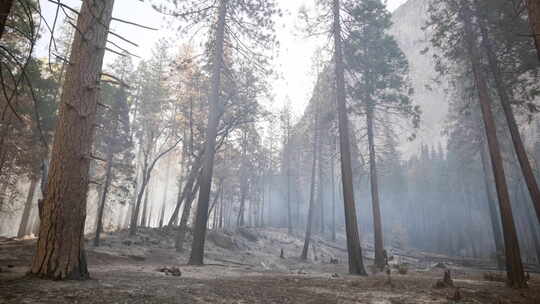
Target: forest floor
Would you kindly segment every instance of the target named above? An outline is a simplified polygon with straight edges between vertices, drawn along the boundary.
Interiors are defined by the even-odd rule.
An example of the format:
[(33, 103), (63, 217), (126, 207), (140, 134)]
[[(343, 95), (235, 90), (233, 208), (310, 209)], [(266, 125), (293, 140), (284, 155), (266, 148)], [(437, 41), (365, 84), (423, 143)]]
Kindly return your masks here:
[[(141, 229), (136, 237), (129, 238), (125, 231), (104, 235), (102, 246), (97, 248), (87, 245), (87, 256), (92, 280), (58, 282), (34, 279), (25, 276), (35, 247), (35, 240), (0, 239), (0, 303), (241, 303), (366, 303), (370, 304), (431, 303), (540, 303), (540, 275), (530, 274), (529, 289), (511, 290), (502, 282), (503, 274), (489, 269), (490, 265), (488, 261), (455, 259), (438, 255), (394, 250), (390, 275), (382, 273), (361, 277), (348, 275), (344, 235), (333, 242), (315, 237), (308, 262), (298, 259), (303, 245), (302, 237), (288, 236), (285, 230), (275, 229), (245, 229), (235, 232), (209, 232), (205, 260), (206, 265), (201, 267), (187, 266), (188, 253), (177, 253), (174, 249), (174, 230), (167, 229)], [(454, 287), (435, 288), (436, 283), (448, 268), (454, 280)], [(373, 255), (369, 245), (365, 244), (365, 256)], [(366, 259), (367, 268), (372, 269), (370, 259)], [(399, 274), (398, 268), (407, 270), (407, 274)], [(283, 248), (284, 258), (279, 257)]]

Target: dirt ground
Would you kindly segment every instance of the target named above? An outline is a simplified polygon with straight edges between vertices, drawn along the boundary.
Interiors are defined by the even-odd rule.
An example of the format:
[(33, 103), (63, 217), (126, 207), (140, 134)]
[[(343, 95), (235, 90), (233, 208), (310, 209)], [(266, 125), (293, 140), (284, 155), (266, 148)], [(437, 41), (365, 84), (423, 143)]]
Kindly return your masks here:
[[(406, 274), (399, 274), (396, 266), (392, 266), (390, 276), (386, 273), (372, 274), (366, 277), (351, 276), (347, 274), (346, 256), (343, 235), (336, 242), (314, 239), (315, 249), (307, 263), (297, 258), (301, 250), (301, 237), (288, 236), (279, 229), (251, 229), (236, 233), (220, 233), (209, 237), (205, 261), (208, 265), (201, 267), (186, 266), (187, 254), (177, 253), (173, 247), (174, 230), (144, 229), (134, 238), (128, 238), (126, 232), (105, 235), (103, 247), (93, 248), (89, 244), (86, 248), (92, 280), (59, 282), (34, 279), (25, 276), (35, 245), (35, 240), (0, 240), (0, 303), (204, 303), (369, 303), (373, 304), (430, 303), (540, 303), (540, 275), (531, 275), (528, 289), (514, 290), (507, 288), (504, 282), (498, 281), (500, 274), (463, 266), (449, 260), (443, 264), (432, 262), (419, 254), (407, 253), (394, 254), (393, 264), (408, 264)], [(447, 269), (451, 270), (455, 287), (434, 288), (435, 283), (441, 278)], [(181, 276), (175, 276), (158, 271), (164, 268), (180, 268)], [(337, 259), (338, 264), (330, 263), (330, 258)], [(282, 248), (286, 258), (279, 258)], [(366, 256), (371, 255), (367, 244)]]

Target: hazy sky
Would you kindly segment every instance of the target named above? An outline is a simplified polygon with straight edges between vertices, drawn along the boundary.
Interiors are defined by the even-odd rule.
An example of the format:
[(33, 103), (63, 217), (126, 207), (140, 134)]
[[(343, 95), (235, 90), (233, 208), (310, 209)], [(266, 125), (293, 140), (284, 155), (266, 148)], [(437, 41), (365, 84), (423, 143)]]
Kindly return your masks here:
[[(277, 79), (273, 78), (271, 82), (275, 98), (269, 106), (274, 109), (281, 108), (286, 98), (290, 98), (293, 109), (297, 116), (301, 114), (310, 97), (316, 74), (312, 67), (313, 55), (317, 45), (315, 41), (303, 39), (296, 26), (298, 8), (304, 4), (309, 5), (314, 0), (278, 0), (284, 11), (284, 17), (280, 21), (277, 29), (281, 46), (276, 61)], [(149, 26), (159, 28), (167, 28), (164, 18), (154, 11), (145, 2), (130, 0), (115, 0), (114, 16), (121, 19), (130, 20)], [(170, 30), (150, 31), (119, 23), (113, 22), (112, 28), (123, 36), (139, 44), (139, 49), (120, 43), (134, 53), (144, 58), (148, 58), (153, 44), (161, 37), (172, 34)], [(46, 18), (51, 24), (56, 6), (47, 0), (40, 0)], [(407, 0), (387, 0), (389, 10), (393, 10)], [(46, 43), (41, 43), (37, 53), (44, 57), (47, 53)], [(74, 7), (80, 6), (80, 0), (62, 0), (62, 2)], [(111, 62), (115, 55), (109, 53), (106, 58), (106, 62)], [(112, 38), (115, 42), (119, 40)]]

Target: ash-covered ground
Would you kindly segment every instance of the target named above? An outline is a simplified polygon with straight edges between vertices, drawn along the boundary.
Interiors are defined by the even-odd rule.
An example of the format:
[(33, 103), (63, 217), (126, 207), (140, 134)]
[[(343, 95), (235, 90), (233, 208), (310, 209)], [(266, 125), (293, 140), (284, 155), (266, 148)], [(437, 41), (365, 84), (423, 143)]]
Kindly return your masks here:
[[(423, 303), (540, 303), (540, 276), (534, 273), (537, 268), (529, 264), (529, 289), (515, 290), (505, 287), (504, 273), (495, 271), (491, 261), (455, 258), (409, 250), (392, 250), (388, 270), (376, 274), (370, 258), (373, 254), (370, 244), (363, 243), (366, 267), (370, 276), (352, 276), (347, 274), (347, 259), (344, 236), (340, 234), (335, 242), (317, 237), (313, 239), (308, 261), (299, 260), (304, 238), (299, 235), (290, 236), (282, 229), (245, 228), (234, 232), (209, 232), (206, 245), (205, 267), (188, 266), (190, 235), (185, 245), (186, 249), (183, 253), (176, 252), (174, 246), (175, 230), (170, 228), (157, 229), (140, 229), (136, 237), (129, 238), (126, 230), (105, 235), (99, 249), (87, 244), (86, 251), (92, 280), (57, 282), (25, 277), (34, 251), (35, 240), (0, 239), (0, 303), (369, 303), (378, 304)], [(441, 282), (446, 271), (450, 271), (453, 286)]]

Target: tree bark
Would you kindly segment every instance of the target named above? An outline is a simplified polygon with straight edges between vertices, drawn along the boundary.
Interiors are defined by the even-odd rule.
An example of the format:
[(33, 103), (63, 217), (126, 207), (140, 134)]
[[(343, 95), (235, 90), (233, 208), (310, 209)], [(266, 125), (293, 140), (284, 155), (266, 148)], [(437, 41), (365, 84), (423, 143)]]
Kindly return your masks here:
[(19, 238), (21, 238), (25, 236), (27, 232), (29, 218), (32, 207), (34, 197), (38, 182), (38, 178), (32, 177), (29, 182), (31, 182), (29, 187), (25, 204), (17, 236)]
[(374, 106), (372, 101), (368, 101), (366, 115), (367, 130), (369, 149), (370, 179), (372, 202), (373, 221), (374, 227), (374, 237), (375, 259), (375, 264), (379, 269), (383, 269), (386, 265), (384, 254), (382, 224), (378, 184), (378, 175), (376, 161), (375, 143), (373, 126), (374, 112)]
[(215, 51), (213, 55), (213, 67), (211, 87), (211, 92), (209, 100), (209, 111), (204, 164), (202, 174), (200, 180), (200, 190), (197, 208), (197, 213), (194, 228), (194, 236), (190, 258), (188, 264), (193, 265), (202, 265), (204, 261), (204, 246), (206, 234), (207, 212), (208, 211), (213, 171), (215, 148), (216, 144), (217, 130), (219, 124), (220, 90), (223, 48), (228, 0), (219, 0), (219, 6), (218, 19), (216, 28)]
[(484, 143), (482, 143), (481, 151), (480, 156), (481, 154), (482, 165), (484, 176), (486, 196), (487, 198), (490, 216), (490, 219), (496, 252), (496, 257), (497, 265), (500, 270), (503, 270), (505, 266), (504, 257), (504, 241), (501, 233), (500, 218), (497, 208), (495, 199), (494, 199), (491, 191), (489, 169), (489, 156)]
[(148, 209), (149, 191), (151, 189), (147, 187), (144, 198), (142, 216), (141, 214), (140, 225), (142, 227), (147, 227), (147, 221)]
[(532, 167), (520, 134), (519, 128), (515, 118), (511, 104), (511, 98), (506, 89), (499, 63), (494, 53), (485, 24), (486, 23), (480, 20), (482, 36), (482, 44), (487, 54), (490, 71), (494, 78), (498, 96), (499, 96), (503, 110), (508, 126), (515, 151), (520, 165), (521, 171), (524, 177), (539, 223), (540, 223), (540, 190), (536, 181)]
[(112, 15), (114, 0), (85, 0), (82, 4), (77, 23), (78, 30), (75, 35), (66, 79), (64, 83), (54, 141), (46, 195), (44, 202), (36, 253), (33, 260), (30, 273), (43, 278), (60, 279), (85, 279), (89, 278), (84, 250), (84, 225), (86, 217), (86, 200), (91, 153), (96, 117), (97, 104), (99, 96), (99, 85), (108, 30)]
[(0, 0), (0, 40), (1, 40), (5, 31), (5, 28), (7, 20), (13, 6), (14, 0)]
[(347, 240), (347, 245), (349, 260), (349, 271), (351, 274), (366, 275), (363, 263), (362, 250), (360, 244), (356, 210), (354, 198), (353, 182), (349, 136), (345, 89), (344, 68), (341, 35), (340, 0), (333, 0), (334, 40), (336, 88), (338, 115), (338, 125), (340, 141), (341, 163), (342, 181), (344, 201), (345, 221)]
[(538, 57), (540, 60), (540, 1), (536, 0), (527, 0), (527, 5), (529, 21), (530, 26), (532, 35), (535, 43), (536, 50), (537, 50)]
[(514, 219), (510, 201), (507, 183), (505, 175), (500, 147), (496, 132), (495, 120), (491, 108), (491, 100), (489, 96), (488, 89), (481, 67), (479, 58), (477, 52), (476, 38), (472, 30), (470, 8), (465, 8), (464, 12), (469, 15), (463, 16), (463, 20), (465, 24), (465, 32), (467, 48), (471, 63), (474, 79), (475, 86), (478, 91), (479, 99), (492, 165), (500, 208), (505, 246), (507, 273), (508, 284), (512, 287), (517, 288), (523, 288), (527, 286), (524, 274), (523, 265), (521, 260), (520, 251)]

